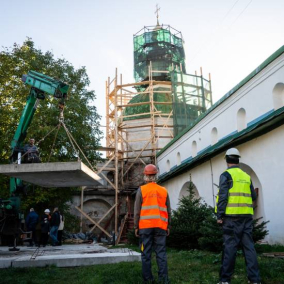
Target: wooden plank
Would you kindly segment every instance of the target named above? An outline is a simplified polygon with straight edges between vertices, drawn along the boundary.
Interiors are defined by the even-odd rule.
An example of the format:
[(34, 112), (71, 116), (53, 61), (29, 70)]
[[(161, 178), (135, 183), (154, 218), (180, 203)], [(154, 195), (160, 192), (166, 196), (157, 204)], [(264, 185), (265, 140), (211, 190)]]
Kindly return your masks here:
[[(115, 203), (101, 218), (97, 223), (98, 224), (100, 224), (109, 213), (113, 210), (116, 205)], [(94, 225), (94, 228), (93, 226), (89, 232), (91, 233), (97, 226), (98, 225)]]
[(121, 223), (121, 226), (119, 234), (116, 241), (116, 245), (119, 244), (122, 233), (126, 222), (126, 216), (125, 216)]
[[(150, 81), (143, 81), (141, 82), (133, 83), (118, 85), (116, 86), (119, 88), (134, 86), (145, 85), (149, 85), (150, 83)], [(168, 85), (172, 85), (170, 81), (156, 81), (152, 80), (153, 84), (154, 85), (161, 84)]]
[[(150, 112), (146, 113), (140, 113), (131, 115), (123, 116), (121, 114), (120, 118), (123, 119), (121, 118), (136, 117), (145, 115), (149, 115), (153, 114)], [(154, 114), (159, 114), (162, 112), (160, 111), (156, 112), (154, 112)]]
[(107, 236), (111, 238), (112, 236), (99, 225), (89, 216), (78, 207), (76, 206), (74, 207), (82, 214), (90, 221), (94, 224), (97, 225), (98, 228), (104, 232)]
[[(151, 127), (151, 125), (139, 125), (135, 126), (122, 126), (119, 128), (126, 129), (130, 129), (146, 127)], [(164, 125), (157, 125), (156, 123), (155, 127), (164, 127)], [(173, 125), (166, 125), (169, 127), (173, 127)]]

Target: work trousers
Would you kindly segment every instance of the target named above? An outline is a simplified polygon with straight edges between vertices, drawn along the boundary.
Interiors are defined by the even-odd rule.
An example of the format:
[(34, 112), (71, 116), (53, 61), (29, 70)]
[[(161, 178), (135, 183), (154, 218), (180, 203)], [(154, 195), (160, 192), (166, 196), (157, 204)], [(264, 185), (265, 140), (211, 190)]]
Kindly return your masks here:
[(256, 252), (254, 247), (254, 243), (252, 238), (253, 222), (253, 217), (225, 217), (223, 223), (223, 249), (222, 264), (220, 272), (220, 280), (223, 282), (229, 282), (234, 271), (237, 249), (241, 243), (246, 263), (248, 278), (251, 282), (260, 282), (260, 277), (258, 265)]
[(148, 229), (143, 229), (139, 230), (140, 242), (141, 255), (142, 261), (142, 271), (143, 281), (150, 282), (154, 280), (151, 269), (151, 259), (152, 251), (154, 250), (156, 254), (156, 259), (158, 267), (158, 276), (159, 280), (163, 283), (169, 283), (168, 280), (167, 258), (166, 253), (166, 239), (167, 231), (159, 228), (150, 228)]
[(57, 234), (58, 232), (58, 227), (60, 226), (52, 226), (50, 230), (50, 236), (52, 240), (52, 245), (54, 245), (58, 244)]
[(41, 239), (40, 244), (44, 246), (46, 246), (48, 241), (48, 237), (49, 237), (48, 233), (43, 233), (42, 231), (41, 235)]
[(58, 240), (58, 244), (61, 245), (62, 245), (62, 236), (63, 230), (58, 230), (57, 238)]
[(32, 232), (32, 237), (30, 241), (29, 240), (30, 246), (36, 245), (34, 244), (37, 244), (36, 231), (36, 230), (37, 229), (29, 229), (27, 230)]

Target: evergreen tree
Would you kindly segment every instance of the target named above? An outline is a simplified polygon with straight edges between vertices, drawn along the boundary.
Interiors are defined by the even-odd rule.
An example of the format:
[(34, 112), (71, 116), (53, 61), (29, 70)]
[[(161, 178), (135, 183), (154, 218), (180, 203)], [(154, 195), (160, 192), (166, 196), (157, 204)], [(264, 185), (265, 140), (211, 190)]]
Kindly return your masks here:
[[(173, 212), (171, 233), (168, 239), (168, 245), (171, 247), (183, 249), (202, 249), (217, 252), (222, 251), (223, 237), (222, 226), (217, 223), (217, 218), (213, 208), (202, 201), (202, 199), (194, 197), (194, 185), (190, 180), (189, 189), (189, 195), (181, 198), (179, 202), (179, 206), (177, 210)], [(263, 222), (265, 221), (260, 222), (261, 218), (253, 220), (253, 240), (256, 242), (263, 240), (268, 233), (266, 225), (269, 221)]]
[(177, 210), (172, 212), (172, 222), (171, 226), (170, 235), (168, 241), (169, 246), (177, 248), (190, 249), (195, 249), (199, 247), (198, 243), (198, 239), (202, 236), (200, 232), (200, 226), (204, 221), (211, 213), (206, 203), (202, 202), (201, 198), (197, 198), (194, 194), (194, 185), (190, 180), (189, 189), (189, 195), (181, 198), (179, 202), (179, 206)]

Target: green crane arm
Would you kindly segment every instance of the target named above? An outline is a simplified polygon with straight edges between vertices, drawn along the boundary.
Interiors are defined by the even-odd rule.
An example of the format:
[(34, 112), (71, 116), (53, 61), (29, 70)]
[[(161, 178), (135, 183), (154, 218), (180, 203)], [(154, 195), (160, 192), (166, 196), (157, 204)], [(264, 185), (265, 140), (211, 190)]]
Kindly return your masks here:
[[(11, 159), (11, 163), (13, 163), (20, 159), (19, 154), (22, 150), (23, 143), (37, 107), (38, 103), (40, 99), (44, 99), (46, 94), (60, 99), (59, 103), (62, 110), (64, 104), (64, 100), (66, 99), (69, 86), (63, 82), (55, 79), (43, 74), (33, 71), (29, 71), (27, 75), (23, 75), (22, 80), (27, 85), (31, 86), (31, 90), (27, 99), (27, 102), (22, 113), (19, 124), (17, 128), (14, 136), (11, 143), (12, 152)], [(11, 178), (10, 183), (10, 194), (12, 195), (17, 188), (22, 185), (22, 181), (15, 178)]]
[(57, 98), (61, 99), (59, 104), (64, 105), (64, 100), (66, 99), (69, 86), (66, 84), (58, 80), (56, 80), (46, 75), (33, 71), (29, 71), (27, 75), (23, 75), (22, 80), (27, 85), (31, 86), (31, 89), (27, 101), (26, 105), (22, 113), (18, 127), (12, 141), (11, 146), (13, 152), (16, 148), (20, 148), (26, 136), (27, 129), (30, 125), (37, 107), (38, 101), (40, 99), (44, 99), (46, 94), (51, 95)]

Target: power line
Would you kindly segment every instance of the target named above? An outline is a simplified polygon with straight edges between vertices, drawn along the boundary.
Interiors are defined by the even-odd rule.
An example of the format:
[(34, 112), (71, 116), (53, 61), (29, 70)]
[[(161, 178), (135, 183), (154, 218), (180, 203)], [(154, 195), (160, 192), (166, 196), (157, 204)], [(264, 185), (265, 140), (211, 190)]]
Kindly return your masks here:
[(237, 0), (229, 10), (222, 20), (221, 23), (223, 22), (232, 10), (239, 1), (240, 0)]
[[(250, 1), (245, 7), (239, 14), (236, 18), (228, 28), (227, 33), (231, 28), (235, 23), (236, 23), (239, 18), (245, 11), (251, 3), (254, 0), (250, 0)], [(234, 4), (229, 10), (221, 22), (222, 24), (222, 22), (227, 16), (237, 3), (240, 0), (237, 0)], [(210, 46), (213, 42), (217, 41), (217, 39), (214, 39), (208, 43), (206, 47)], [(202, 52), (202, 48), (194, 55), (192, 60), (194, 60), (198, 54), (199, 54), (201, 50)], [(218, 29), (216, 31), (220, 29), (218, 27)], [(223, 38), (219, 39), (219, 42), (221, 39)]]
[(244, 12), (246, 10), (253, 0), (250, 0), (250, 1), (247, 5), (241, 12), (230, 26), (229, 29), (231, 28), (231, 27), (239, 18)]
[[(212, 34), (216, 34), (216, 33), (220, 28), (223, 22), (233, 9), (235, 6), (239, 1), (240, 0), (236, 0), (235, 2), (227, 12), (220, 22), (217, 27), (213, 32)], [(192, 58), (193, 61), (199, 53), (204, 49), (205, 43), (208, 41), (204, 40), (200, 47), (199, 49), (198, 47), (198, 51)], [(209, 46), (214, 40), (213, 38), (209, 43)]]

